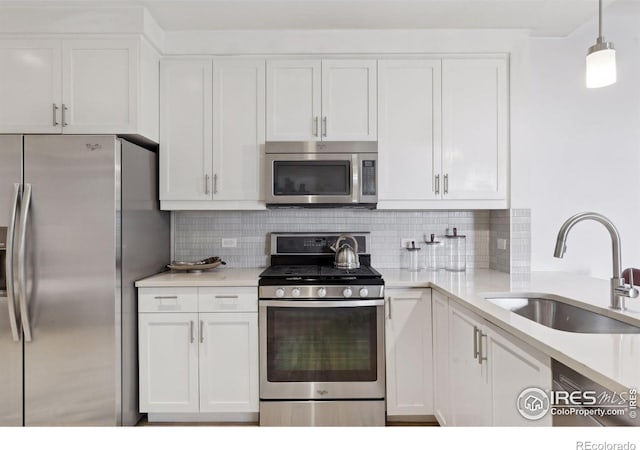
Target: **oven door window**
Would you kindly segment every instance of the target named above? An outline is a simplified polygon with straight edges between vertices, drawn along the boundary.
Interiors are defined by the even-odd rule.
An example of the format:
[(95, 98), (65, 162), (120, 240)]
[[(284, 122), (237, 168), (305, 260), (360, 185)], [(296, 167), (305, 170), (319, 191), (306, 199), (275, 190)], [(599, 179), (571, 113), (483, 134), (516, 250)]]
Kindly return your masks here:
[(268, 307), (267, 312), (267, 378), (269, 382), (314, 382), (377, 381), (377, 353), (376, 348), (378, 340), (377, 332), (376, 307), (297, 308), (293, 307)]
[(335, 161), (273, 161), (273, 178), (274, 182), (273, 191), (275, 196), (307, 196), (311, 195), (328, 196), (351, 196), (351, 189), (350, 176), (351, 172), (350, 161), (344, 160)]

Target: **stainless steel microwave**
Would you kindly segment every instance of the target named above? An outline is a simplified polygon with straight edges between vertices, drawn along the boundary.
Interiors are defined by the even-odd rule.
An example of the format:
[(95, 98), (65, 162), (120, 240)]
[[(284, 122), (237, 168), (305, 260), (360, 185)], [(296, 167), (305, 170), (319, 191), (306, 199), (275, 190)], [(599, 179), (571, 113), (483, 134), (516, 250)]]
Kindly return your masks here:
[(267, 142), (265, 147), (266, 177), (266, 202), (268, 207), (284, 207), (288, 206), (307, 207), (354, 207), (375, 208), (377, 201), (378, 162), (377, 157), (377, 142)]

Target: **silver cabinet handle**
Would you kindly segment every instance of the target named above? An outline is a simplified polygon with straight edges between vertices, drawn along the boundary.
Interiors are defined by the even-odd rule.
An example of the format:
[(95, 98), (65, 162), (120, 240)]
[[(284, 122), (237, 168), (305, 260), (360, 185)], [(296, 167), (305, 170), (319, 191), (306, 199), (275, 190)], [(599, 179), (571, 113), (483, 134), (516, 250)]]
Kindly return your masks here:
[(66, 120), (66, 112), (68, 109), (68, 107), (64, 104), (62, 104), (62, 126), (64, 127), (68, 126), (68, 124)]
[(18, 275), (20, 307), (20, 313), (25, 342), (31, 342), (32, 340), (27, 300), (26, 264), (26, 243), (27, 223), (30, 209), (31, 193), (31, 184), (25, 184), (24, 186), (21, 204), (20, 221), (19, 231), (20, 233), (18, 248)]
[(178, 296), (155, 296), (154, 299), (178, 299)]
[(474, 359), (477, 359), (478, 357), (479, 352), (478, 351), (478, 329), (475, 325), (473, 328), (474, 338), (474, 349), (473, 351), (474, 355)]
[(205, 188), (204, 190), (206, 195), (210, 194), (209, 193), (209, 180), (210, 176), (207, 174), (205, 174)]
[(189, 335), (190, 343), (194, 343), (194, 321), (190, 321), (189, 324)]
[(218, 299), (237, 299), (240, 297), (237, 295), (216, 295), (215, 298)]
[(218, 190), (218, 175), (216, 174), (214, 174), (213, 179), (213, 193), (216, 194), (217, 194)]
[(322, 120), (322, 136), (325, 137), (327, 136), (327, 118), (325, 115)]
[(440, 193), (440, 176), (439, 174), (435, 176), (435, 186), (434, 190), (436, 195), (439, 195)]
[(55, 103), (53, 103), (52, 110), (52, 124), (54, 127), (59, 125), (59, 123), (57, 120), (57, 112), (59, 108)]
[(448, 174), (445, 174), (444, 177), (444, 194), (448, 194)]
[(199, 326), (199, 342), (202, 343), (204, 342), (204, 323), (201, 319)]
[(482, 333), (479, 329), (478, 332), (479, 336), (478, 341), (478, 361), (481, 365), (483, 361), (487, 361), (487, 356), (483, 356), (483, 348), (482, 339), (487, 337), (487, 335)]
[(387, 317), (390, 321), (392, 317), (391, 309), (392, 299), (391, 297), (390, 297), (388, 297), (388, 315)]
[(14, 252), (14, 246), (15, 232), (17, 217), (17, 212), (20, 195), (20, 184), (15, 182), (10, 212), (10, 220), (7, 231), (6, 254), (6, 283), (8, 310), (10, 325), (12, 336), (14, 342), (19, 342), (20, 336), (18, 321), (16, 310), (15, 280), (13, 270), (14, 262), (13, 258)]
[(318, 116), (315, 116), (313, 122), (313, 135), (317, 137), (318, 135), (319, 122), (318, 124), (319, 119)]

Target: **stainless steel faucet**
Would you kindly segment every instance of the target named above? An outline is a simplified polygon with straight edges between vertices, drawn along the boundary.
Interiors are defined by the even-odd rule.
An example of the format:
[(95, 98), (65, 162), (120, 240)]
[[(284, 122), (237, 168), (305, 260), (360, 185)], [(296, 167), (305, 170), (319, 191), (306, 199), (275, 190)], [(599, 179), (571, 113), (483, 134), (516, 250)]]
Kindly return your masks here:
[(610, 308), (617, 310), (625, 310), (625, 298), (634, 298), (638, 297), (639, 293), (633, 286), (627, 285), (622, 277), (621, 248), (621, 241), (619, 233), (616, 227), (609, 219), (602, 215), (594, 212), (585, 212), (570, 217), (561, 227), (558, 233), (554, 254), (555, 258), (563, 258), (566, 248), (566, 241), (569, 231), (579, 222), (586, 220), (593, 220), (600, 223), (605, 226), (611, 236), (612, 244), (613, 268), (613, 276), (611, 280), (611, 299)]

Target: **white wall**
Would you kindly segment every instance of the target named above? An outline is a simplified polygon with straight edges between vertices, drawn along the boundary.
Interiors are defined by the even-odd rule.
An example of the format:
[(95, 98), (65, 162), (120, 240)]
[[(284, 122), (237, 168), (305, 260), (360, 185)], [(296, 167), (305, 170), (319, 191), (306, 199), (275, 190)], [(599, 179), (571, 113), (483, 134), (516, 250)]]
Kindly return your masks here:
[(514, 103), (512, 135), (512, 206), (532, 208), (532, 270), (565, 270), (585, 273), (604, 278), (611, 278), (611, 246), (609, 236), (601, 225), (594, 223), (580, 223), (572, 231), (567, 242), (568, 250), (563, 260), (554, 259), (552, 254), (558, 229), (564, 220), (575, 213), (590, 210), (605, 214), (618, 226), (623, 242), (623, 266), (640, 266), (640, 9), (624, 4), (615, 4), (605, 10), (604, 34), (606, 39), (613, 42), (617, 51), (618, 83), (606, 88), (588, 90), (585, 86), (585, 52), (595, 41), (597, 30), (595, 21), (585, 25), (570, 36), (562, 39), (529, 39), (529, 49), (524, 49), (520, 81), (530, 87), (518, 103)]

